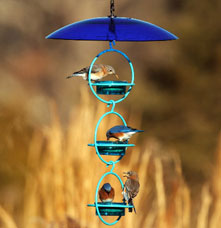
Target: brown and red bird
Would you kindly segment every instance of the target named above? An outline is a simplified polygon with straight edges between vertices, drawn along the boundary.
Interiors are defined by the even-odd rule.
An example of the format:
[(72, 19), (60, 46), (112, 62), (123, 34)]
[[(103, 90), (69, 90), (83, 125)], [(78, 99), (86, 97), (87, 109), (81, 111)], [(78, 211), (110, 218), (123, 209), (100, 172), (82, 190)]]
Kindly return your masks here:
[[(94, 81), (98, 81), (105, 77), (109, 75), (114, 75), (119, 79), (118, 75), (115, 73), (115, 69), (111, 66), (102, 64), (94, 64), (91, 71), (91, 80)], [(81, 70), (75, 72), (70, 76), (66, 77), (68, 78), (75, 77), (81, 77), (85, 80), (88, 80), (89, 68), (91, 67), (87, 66), (89, 67), (82, 68)]]
[(109, 183), (105, 183), (100, 189), (98, 193), (99, 193), (99, 197), (101, 201), (105, 203), (110, 202), (112, 202), (114, 199), (115, 193), (114, 189)]
[[(140, 184), (139, 183), (139, 179), (137, 173), (133, 171), (128, 171), (130, 172), (124, 172), (124, 177), (127, 177), (127, 179), (124, 185), (124, 189), (123, 194), (125, 200), (129, 202), (128, 203), (129, 205), (133, 205), (135, 214), (136, 212), (136, 211), (135, 207), (133, 203), (133, 198), (136, 197), (139, 191)], [(129, 211), (132, 212), (132, 210), (130, 207)]]

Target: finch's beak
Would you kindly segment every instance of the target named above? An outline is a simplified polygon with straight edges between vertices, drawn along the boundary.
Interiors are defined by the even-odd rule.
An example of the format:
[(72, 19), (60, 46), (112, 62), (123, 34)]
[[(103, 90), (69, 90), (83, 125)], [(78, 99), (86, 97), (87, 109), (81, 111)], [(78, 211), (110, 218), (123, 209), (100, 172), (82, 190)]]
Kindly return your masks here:
[(118, 80), (119, 78), (119, 77), (116, 73), (115, 75)]
[(123, 174), (123, 177), (128, 177), (128, 172), (123, 172), (124, 176)]

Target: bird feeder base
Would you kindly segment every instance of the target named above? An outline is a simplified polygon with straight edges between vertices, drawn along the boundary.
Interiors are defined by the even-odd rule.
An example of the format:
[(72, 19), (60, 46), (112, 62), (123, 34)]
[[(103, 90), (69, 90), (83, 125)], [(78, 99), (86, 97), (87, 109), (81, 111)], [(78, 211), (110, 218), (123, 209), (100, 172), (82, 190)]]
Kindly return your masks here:
[[(136, 145), (132, 144), (128, 144), (128, 141), (124, 142), (102, 141), (97, 141), (97, 145), (98, 151), (100, 155), (105, 155), (120, 156), (124, 156), (126, 151), (127, 147), (131, 147)], [(95, 146), (95, 144), (88, 144), (88, 146)]]
[[(98, 209), (100, 213), (101, 216), (125, 216), (125, 208), (133, 208), (133, 206), (132, 205), (128, 205), (125, 203), (107, 203), (99, 202), (98, 205)], [(88, 206), (95, 207), (95, 203), (93, 204), (88, 204)], [(98, 215), (97, 212), (96, 210), (96, 215)]]
[(96, 86), (96, 93), (102, 95), (125, 95), (127, 91), (127, 86), (133, 86), (134, 84), (129, 83), (125, 81), (98, 81), (100, 82), (92, 83), (93, 86)]

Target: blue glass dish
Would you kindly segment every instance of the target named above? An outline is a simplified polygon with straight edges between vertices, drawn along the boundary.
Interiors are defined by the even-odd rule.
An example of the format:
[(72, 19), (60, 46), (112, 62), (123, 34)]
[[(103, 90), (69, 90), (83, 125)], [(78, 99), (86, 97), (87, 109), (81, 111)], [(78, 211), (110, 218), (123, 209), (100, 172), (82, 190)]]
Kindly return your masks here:
[(132, 86), (136, 85), (133, 83), (129, 83), (125, 81), (99, 81), (95, 83), (92, 83), (92, 86), (96, 86), (96, 93), (102, 95), (125, 95), (127, 90), (127, 86)]
[(84, 20), (67, 25), (57, 30), (50, 34), (45, 38), (50, 39), (54, 39), (77, 40), (88, 40), (111, 41), (157, 41), (174, 40), (179, 39), (175, 35), (162, 28), (151, 23), (136, 19), (124, 17), (98, 17), (100, 18), (95, 18)]
[[(133, 206), (132, 205), (128, 205), (125, 203), (105, 203), (101, 202), (99, 203), (98, 204), (98, 209), (100, 213), (101, 216), (125, 216), (125, 208), (133, 208)], [(93, 207), (95, 207), (95, 204), (88, 204), (88, 206)], [(96, 215), (98, 215), (97, 212), (96, 210)]]
[[(122, 142), (114, 141), (116, 142), (110, 141), (97, 141), (97, 145), (100, 155), (108, 155), (117, 156), (121, 156), (125, 155), (125, 154), (127, 147), (132, 147), (136, 145), (132, 144), (128, 144), (128, 142)], [(88, 144), (88, 146), (96, 146), (93, 144)]]

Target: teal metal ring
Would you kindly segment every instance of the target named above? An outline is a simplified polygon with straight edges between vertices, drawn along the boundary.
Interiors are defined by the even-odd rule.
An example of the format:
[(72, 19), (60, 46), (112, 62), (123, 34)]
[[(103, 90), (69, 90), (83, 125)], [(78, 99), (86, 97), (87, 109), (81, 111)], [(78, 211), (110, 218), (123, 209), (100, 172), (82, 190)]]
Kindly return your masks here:
[(108, 101), (103, 99), (99, 96), (98, 96), (93, 87), (94, 82), (93, 84), (91, 81), (91, 74), (92, 68), (95, 62), (99, 57), (105, 53), (110, 52), (116, 52), (122, 55), (128, 62), (130, 66), (131, 70), (131, 81), (128, 85), (130, 86), (128, 90), (124, 95), (123, 97), (115, 101), (115, 103), (118, 103), (124, 100), (129, 94), (134, 84), (134, 69), (132, 64), (129, 58), (126, 54), (119, 50), (115, 49), (113, 49), (111, 43), (110, 44), (110, 49), (107, 49), (99, 53), (93, 60), (89, 68), (88, 77), (88, 83), (90, 87), (91, 90), (96, 97), (98, 99), (104, 103), (109, 104), (111, 100)]
[(101, 182), (104, 178), (105, 177), (108, 175), (113, 175), (117, 177), (120, 182), (122, 189), (122, 190), (124, 189), (124, 185), (121, 179), (116, 173), (112, 172), (113, 168), (112, 169), (111, 171), (104, 174), (100, 179), (97, 185), (95, 196), (95, 203), (96, 211), (101, 221), (105, 224), (110, 226), (115, 224), (120, 220), (121, 216), (118, 217), (114, 222), (110, 223), (106, 222), (102, 217), (98, 208), (98, 193)]
[(97, 136), (98, 128), (100, 124), (104, 117), (110, 114), (114, 114), (118, 116), (122, 120), (124, 125), (127, 126), (126, 122), (122, 116), (118, 113), (114, 111), (109, 111), (111, 112), (108, 112), (102, 115), (97, 124), (95, 129), (94, 142), (94, 146), (96, 150), (96, 152), (101, 161), (108, 165), (112, 165), (115, 164), (121, 160), (123, 156), (120, 156), (115, 162), (111, 161), (108, 162), (103, 159), (100, 154), (98, 148), (97, 140)]

